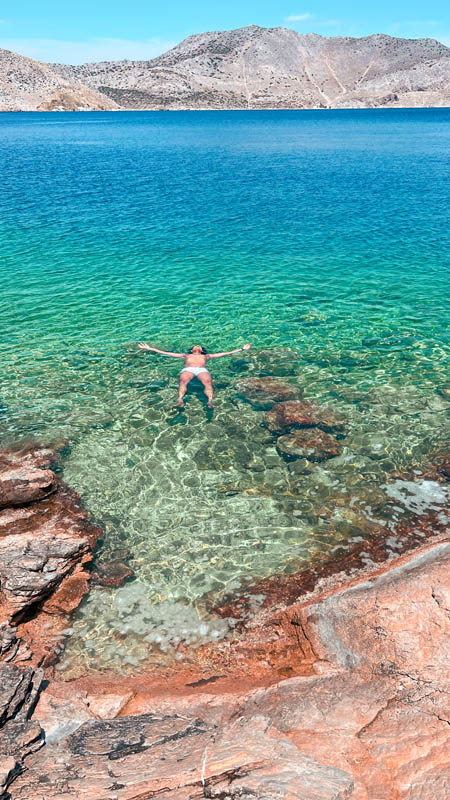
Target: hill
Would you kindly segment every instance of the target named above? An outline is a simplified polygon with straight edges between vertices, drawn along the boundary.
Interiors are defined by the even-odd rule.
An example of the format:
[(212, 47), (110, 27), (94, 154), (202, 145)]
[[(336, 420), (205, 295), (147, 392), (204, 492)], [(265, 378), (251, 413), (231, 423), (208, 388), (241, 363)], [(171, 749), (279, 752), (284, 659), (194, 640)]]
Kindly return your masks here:
[(0, 49), (0, 111), (69, 110), (110, 110), (118, 108), (116, 103), (105, 94), (80, 83), (75, 79), (65, 77), (49, 66), (11, 51)]
[(433, 106), (450, 105), (450, 49), (433, 39), (401, 39), (379, 34), (363, 38), (325, 37), (314, 34), (303, 35), (284, 28), (267, 29), (253, 26), (236, 30), (192, 35), (166, 53), (150, 61), (125, 61), (88, 64), (76, 67), (53, 65), (60, 74), (70, 80), (77, 80), (99, 91), (122, 107), (140, 109), (195, 108), (280, 108), (410, 106)]
[(283, 28), (264, 28), (250, 26), (236, 30), (204, 33), (191, 36), (163, 55), (148, 61), (126, 61), (91, 63), (78, 66), (59, 64), (44, 64), (5, 50), (0, 50), (0, 110), (117, 109), (337, 108), (397, 106), (450, 106), (450, 49), (434, 39), (402, 39), (379, 34), (362, 38), (325, 37), (314, 34), (302, 34)]

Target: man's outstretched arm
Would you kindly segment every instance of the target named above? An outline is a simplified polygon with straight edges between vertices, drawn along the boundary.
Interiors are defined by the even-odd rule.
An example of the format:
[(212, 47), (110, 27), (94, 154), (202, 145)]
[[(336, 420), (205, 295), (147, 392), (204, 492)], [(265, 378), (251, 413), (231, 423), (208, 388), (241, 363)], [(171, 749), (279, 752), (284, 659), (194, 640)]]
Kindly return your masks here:
[(141, 342), (137, 346), (142, 350), (151, 351), (167, 356), (178, 358), (183, 358), (185, 354), (175, 353), (176, 352), (163, 351), (157, 348), (149, 346), (146, 342)]
[(250, 343), (246, 344), (242, 347), (234, 350), (225, 352), (210, 354), (206, 355), (206, 359), (217, 358), (234, 354), (241, 352), (244, 350), (249, 350), (252, 346)]

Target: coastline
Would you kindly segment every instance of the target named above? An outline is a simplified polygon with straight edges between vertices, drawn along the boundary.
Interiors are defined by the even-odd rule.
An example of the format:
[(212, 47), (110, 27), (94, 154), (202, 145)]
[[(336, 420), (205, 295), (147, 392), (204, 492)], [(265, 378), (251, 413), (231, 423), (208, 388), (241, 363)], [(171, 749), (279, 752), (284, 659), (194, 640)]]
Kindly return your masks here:
[[(310, 786), (311, 769), (325, 797), (379, 798), (381, 786), (399, 787), (397, 774), (416, 780), (415, 762), (403, 753), (403, 740), (414, 735), (421, 760), (420, 786), (430, 786), (421, 797), (440, 800), (449, 736), (446, 712), (441, 702), (448, 682), (443, 667), (449, 646), (445, 634), (450, 556), (449, 511), (410, 520), (404, 551), (396, 555), (374, 548), (385, 560), (357, 565), (353, 554), (303, 574), (269, 578), (251, 590), (265, 599), (259, 610), (239, 625), (230, 639), (201, 647), (164, 670), (144, 669), (132, 677), (92, 673), (68, 682), (56, 674), (53, 666), (66, 620), (88, 588), (86, 567), (90, 562), (99, 530), (91, 527), (75, 496), (49, 468), (56, 455), (47, 447), (3, 452), (3, 546), (29, 534), (17, 531), (17, 519), (30, 520), (29, 509), (38, 509), (33, 536), (40, 552), (52, 529), (54, 541), (67, 542), (80, 523), (90, 547), (76, 548), (76, 559), (64, 544), (68, 568), (60, 566), (57, 580), (42, 584), (37, 568), (26, 545), (22, 562), (15, 555), (15, 569), (31, 569), (35, 588), (24, 597), (9, 576), (9, 602), (3, 602), (3, 629), (28, 607), (16, 637), (4, 636), (2, 678), (6, 693), (6, 722), (0, 732), (0, 750), (6, 758), (2, 782), (5, 791), (12, 781), (15, 799), (37, 800), (45, 774), (45, 800), (59, 797), (62, 783), (96, 800), (127, 800), (157, 793), (171, 800), (197, 797), (199, 788), (218, 791), (231, 782), (235, 798), (251, 790), (256, 797), (297, 798), (302, 787)], [(449, 458), (441, 455), (427, 477), (448, 483)], [(395, 757), (390, 748), (386, 762), (382, 742), (402, 726)], [(146, 740), (164, 764), (146, 756)], [(107, 780), (112, 759), (117, 779), (113, 787)], [(63, 522), (58, 497), (71, 508)], [(205, 752), (210, 752), (200, 776), (198, 766)], [(320, 717), (311, 721), (311, 699)], [(48, 511), (56, 515), (58, 530), (49, 521)], [(329, 794), (337, 785), (344, 794)]]
[(263, 111), (277, 112), (296, 111), (294, 112), (305, 111), (360, 111), (399, 110), (417, 110), (450, 109), (450, 105), (434, 105), (414, 106), (392, 105), (385, 104), (378, 106), (350, 106), (346, 107), (338, 106), (320, 107), (322, 106), (300, 107), (266, 107), (262, 108), (240, 107), (219, 108), (203, 107), (189, 107), (169, 108), (163, 107), (139, 109), (127, 108), (110, 109), (106, 110), (90, 108), (88, 109), (54, 109), (50, 110), (34, 109), (0, 109), (0, 114), (17, 113), (91, 113), (114, 114), (124, 112), (130, 113), (165, 112), (215, 112), (231, 111), (242, 112), (250, 111), (254, 112)]

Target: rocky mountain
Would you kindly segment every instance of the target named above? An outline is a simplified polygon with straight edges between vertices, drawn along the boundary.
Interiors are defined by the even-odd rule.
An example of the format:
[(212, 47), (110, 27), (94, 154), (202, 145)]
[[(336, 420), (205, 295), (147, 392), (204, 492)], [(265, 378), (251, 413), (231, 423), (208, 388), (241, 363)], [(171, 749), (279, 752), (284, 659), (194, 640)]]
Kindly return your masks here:
[(124, 108), (136, 109), (225, 108), (333, 108), (395, 106), (450, 106), (450, 49), (433, 39), (401, 39), (379, 34), (357, 39), (348, 37), (325, 37), (314, 34), (303, 35), (288, 29), (251, 26), (231, 31), (205, 33), (191, 36), (166, 53), (150, 61), (103, 62), (78, 66), (51, 65), (66, 80), (81, 82)]
[(0, 111), (67, 110), (112, 110), (117, 108), (117, 104), (106, 95), (69, 77), (62, 76), (59, 72), (47, 65), (8, 50), (0, 49)]
[(301, 108), (339, 108), (393, 106), (450, 106), (450, 49), (434, 39), (401, 39), (379, 34), (363, 38), (325, 37), (314, 34), (303, 35), (288, 29), (250, 26), (232, 31), (212, 32), (191, 36), (163, 55), (148, 61), (125, 61), (92, 63), (79, 66), (44, 64), (8, 51), (0, 50), (0, 110), (152, 109)]

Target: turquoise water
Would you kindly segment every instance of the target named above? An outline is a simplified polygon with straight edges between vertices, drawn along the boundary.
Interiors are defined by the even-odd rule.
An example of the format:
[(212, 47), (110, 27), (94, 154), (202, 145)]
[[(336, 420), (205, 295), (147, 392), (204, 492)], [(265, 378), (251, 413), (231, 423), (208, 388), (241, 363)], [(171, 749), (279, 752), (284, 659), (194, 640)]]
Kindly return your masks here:
[[(375, 522), (389, 526), (407, 510), (393, 503), (383, 488), (400, 475), (421, 475), (433, 453), (449, 444), (449, 383), (450, 109), (285, 112), (29, 113), (0, 115), (2, 302), (0, 441), (70, 439), (63, 463), (64, 475), (105, 530), (99, 559), (126, 558), (137, 578), (119, 590), (94, 589), (75, 621), (63, 664), (68, 670), (84, 666), (132, 667), (149, 657), (161, 660), (181, 639), (197, 642), (227, 633), (211, 612), (213, 605), (266, 575), (295, 570), (355, 538), (371, 536)], [(240, 377), (272, 374), (304, 389), (305, 397), (341, 410), (350, 419), (339, 457), (297, 471), (277, 453), (275, 437), (262, 424), (264, 413), (243, 400), (235, 386)], [(253, 342), (252, 355), (211, 362), (217, 388), (217, 410), (209, 414), (196, 381), (190, 385), (185, 414), (172, 408), (180, 362), (140, 353), (135, 344), (142, 338), (161, 348), (183, 350), (197, 341), (213, 352)]]

